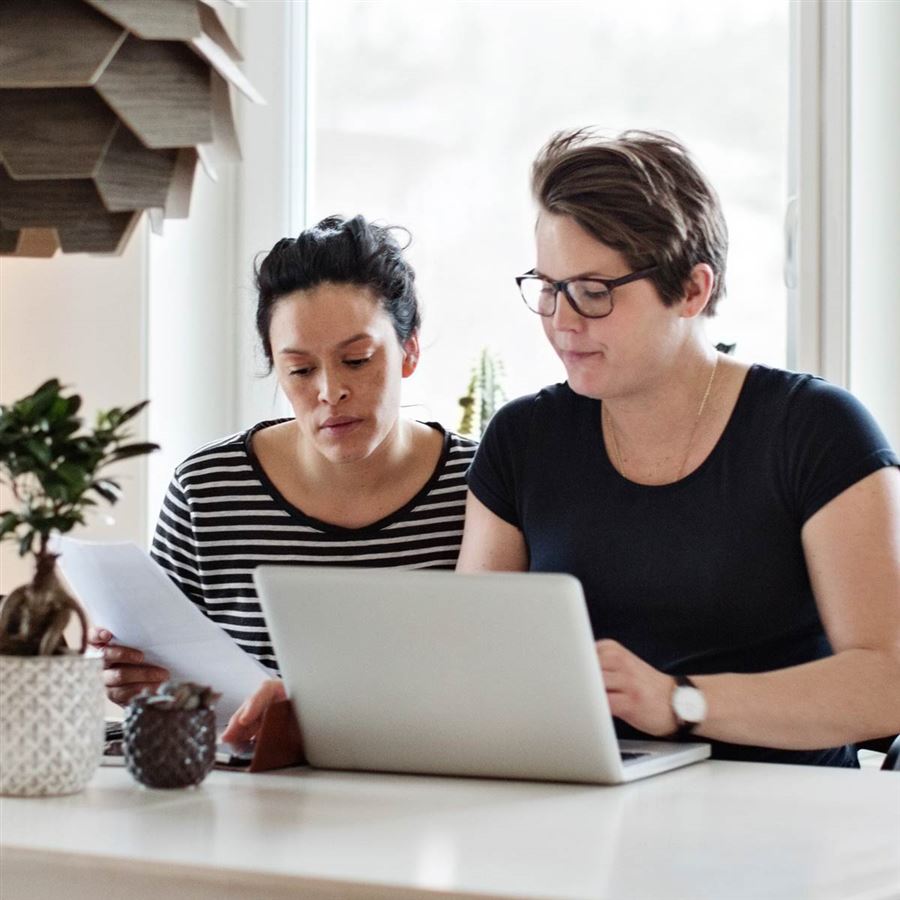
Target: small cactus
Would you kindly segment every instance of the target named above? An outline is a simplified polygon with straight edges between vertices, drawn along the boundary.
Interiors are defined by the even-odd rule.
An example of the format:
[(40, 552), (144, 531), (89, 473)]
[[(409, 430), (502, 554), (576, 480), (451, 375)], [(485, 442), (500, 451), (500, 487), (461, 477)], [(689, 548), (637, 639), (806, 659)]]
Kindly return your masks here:
[(153, 788), (175, 788), (197, 785), (205, 778), (215, 762), (216, 738), (216, 720), (214, 705), (220, 695), (207, 686), (188, 682), (167, 681), (160, 686), (158, 693), (143, 692), (132, 699), (126, 710), (123, 726), (123, 753), (127, 769), (141, 783)]
[(207, 709), (213, 709), (221, 694), (213, 691), (211, 687), (190, 682), (165, 681), (154, 694), (141, 694), (146, 697), (145, 704), (156, 710), (163, 711)]
[(462, 410), (461, 420), (458, 429), (460, 434), (478, 438), (482, 437), (490, 419), (506, 398), (502, 383), (504, 372), (502, 362), (487, 348), (483, 348), (475, 365), (472, 370), (466, 393), (458, 402)]

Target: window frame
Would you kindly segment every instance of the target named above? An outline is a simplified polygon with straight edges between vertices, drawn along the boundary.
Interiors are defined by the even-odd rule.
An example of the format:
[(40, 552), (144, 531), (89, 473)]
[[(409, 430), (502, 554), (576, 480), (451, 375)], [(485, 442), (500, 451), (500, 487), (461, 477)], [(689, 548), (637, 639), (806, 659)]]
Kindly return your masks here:
[[(785, 199), (785, 283), (788, 291), (787, 358), (789, 368), (816, 373), (839, 385), (849, 387), (851, 367), (850, 339), (851, 307), (851, 4), (811, 1), (790, 5), (790, 61), (788, 195)], [(244, 286), (252, 253), (286, 233), (295, 233), (306, 224), (307, 179), (313, 166), (306, 124), (310, 114), (308, 67), (314, 48), (309, 48), (309, 21), (316, 5), (305, 0), (288, 0), (279, 4), (264, 4), (242, 13), (241, 32), (248, 76), (262, 87), (270, 105), (282, 109), (280, 116), (259, 116), (259, 122), (250, 122), (255, 110), (248, 106), (242, 131), (245, 161), (239, 181), (237, 245), (237, 284)], [(239, 420), (250, 419), (249, 410), (260, 409), (260, 386), (237, 385)], [(238, 377), (243, 379), (248, 369), (246, 347)], [(287, 190), (271, 190), (276, 183), (289, 186)], [(264, 404), (271, 409), (270, 395)]]

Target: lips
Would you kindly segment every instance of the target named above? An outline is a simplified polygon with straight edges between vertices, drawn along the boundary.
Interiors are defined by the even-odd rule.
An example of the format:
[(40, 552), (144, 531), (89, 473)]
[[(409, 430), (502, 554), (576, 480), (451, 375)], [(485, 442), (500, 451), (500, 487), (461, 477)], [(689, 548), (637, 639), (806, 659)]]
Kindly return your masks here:
[(558, 349), (558, 352), (564, 364), (577, 363), (601, 354), (601, 351), (590, 351), (584, 352)]
[(345, 434), (352, 430), (364, 420), (360, 418), (349, 416), (337, 416), (326, 419), (319, 427), (320, 431), (333, 436), (337, 436)]

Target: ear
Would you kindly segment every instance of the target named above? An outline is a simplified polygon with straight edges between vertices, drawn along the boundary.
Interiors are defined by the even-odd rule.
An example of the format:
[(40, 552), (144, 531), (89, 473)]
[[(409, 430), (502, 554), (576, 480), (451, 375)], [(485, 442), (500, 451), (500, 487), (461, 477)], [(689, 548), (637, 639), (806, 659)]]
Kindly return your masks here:
[(693, 318), (700, 315), (709, 303), (710, 297), (715, 285), (715, 274), (711, 266), (706, 263), (699, 263), (693, 267), (685, 284), (685, 293), (681, 302), (680, 315), (685, 318)]
[(419, 347), (418, 336), (415, 331), (402, 345), (404, 356), (402, 367), (402, 377), (406, 378), (411, 376), (415, 371), (417, 367), (419, 358)]

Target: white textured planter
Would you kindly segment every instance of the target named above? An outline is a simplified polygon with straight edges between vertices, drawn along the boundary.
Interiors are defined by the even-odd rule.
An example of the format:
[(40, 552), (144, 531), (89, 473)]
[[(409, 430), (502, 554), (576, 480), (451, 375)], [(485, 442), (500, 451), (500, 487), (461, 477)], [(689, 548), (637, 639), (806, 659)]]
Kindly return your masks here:
[(92, 776), (101, 760), (104, 742), (104, 689), (102, 675), (103, 660), (99, 654), (91, 655), (21, 657), (0, 655), (0, 793), (7, 795), (42, 796), (69, 794), (80, 791)]

